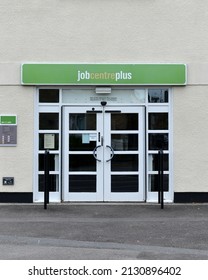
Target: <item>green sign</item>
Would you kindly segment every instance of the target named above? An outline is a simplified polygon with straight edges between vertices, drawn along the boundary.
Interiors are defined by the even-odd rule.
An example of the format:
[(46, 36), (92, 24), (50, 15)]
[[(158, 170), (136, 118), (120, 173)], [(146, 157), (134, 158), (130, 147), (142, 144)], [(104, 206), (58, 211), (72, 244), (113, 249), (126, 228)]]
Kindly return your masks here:
[(186, 65), (182, 64), (44, 64), (40, 63), (34, 64), (27, 63), (22, 65), (22, 84), (25, 85), (186, 85)]
[(3, 125), (15, 125), (17, 124), (17, 120), (16, 116), (12, 115), (1, 115), (0, 118), (0, 124)]

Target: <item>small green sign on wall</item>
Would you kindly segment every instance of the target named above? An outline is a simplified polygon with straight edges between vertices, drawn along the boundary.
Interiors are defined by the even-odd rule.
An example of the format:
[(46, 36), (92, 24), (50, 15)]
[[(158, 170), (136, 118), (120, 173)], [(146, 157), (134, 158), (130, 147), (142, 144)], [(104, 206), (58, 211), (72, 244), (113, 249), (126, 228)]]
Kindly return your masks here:
[(22, 84), (25, 85), (186, 85), (186, 64), (56, 64), (30, 63), (22, 64)]
[(0, 124), (3, 125), (16, 125), (17, 123), (17, 117), (14, 115), (0, 115)]
[(15, 115), (0, 115), (0, 147), (12, 146), (16, 146), (17, 144), (17, 116)]

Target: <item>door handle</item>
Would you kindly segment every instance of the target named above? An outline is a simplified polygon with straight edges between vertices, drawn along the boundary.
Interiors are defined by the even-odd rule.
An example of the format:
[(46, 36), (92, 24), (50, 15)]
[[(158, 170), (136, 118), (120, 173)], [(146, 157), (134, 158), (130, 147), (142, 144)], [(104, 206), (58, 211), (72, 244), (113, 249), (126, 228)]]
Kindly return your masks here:
[(102, 147), (103, 146), (99, 145), (95, 147), (93, 151), (93, 157), (99, 162), (101, 162), (101, 160), (97, 158), (96, 152), (98, 148)]
[(106, 160), (106, 162), (108, 162), (112, 160), (114, 156), (114, 151), (112, 147), (108, 145), (105, 146), (111, 150), (111, 155), (110, 159)]

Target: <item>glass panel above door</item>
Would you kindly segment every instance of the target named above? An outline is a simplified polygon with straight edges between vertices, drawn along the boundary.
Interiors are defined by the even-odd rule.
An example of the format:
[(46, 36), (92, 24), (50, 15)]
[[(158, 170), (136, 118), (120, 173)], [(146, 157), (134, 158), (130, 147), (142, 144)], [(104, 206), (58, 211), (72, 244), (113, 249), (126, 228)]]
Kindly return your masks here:
[(151, 103), (168, 103), (168, 89), (149, 89), (148, 92), (148, 102)]
[(58, 103), (59, 101), (59, 89), (40, 89), (39, 92), (39, 102), (42, 103)]

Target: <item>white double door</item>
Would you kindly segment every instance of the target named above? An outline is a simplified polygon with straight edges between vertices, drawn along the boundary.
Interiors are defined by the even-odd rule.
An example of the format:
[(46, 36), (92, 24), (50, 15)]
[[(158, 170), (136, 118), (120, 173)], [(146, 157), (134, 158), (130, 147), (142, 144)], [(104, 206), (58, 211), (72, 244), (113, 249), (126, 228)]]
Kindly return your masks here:
[(62, 151), (63, 155), (62, 175), (63, 181), (63, 201), (144, 201), (144, 196), (145, 175), (144, 168), (145, 164), (144, 153), (144, 107), (132, 106), (119, 107), (113, 106), (68, 106), (63, 108), (63, 147)]

